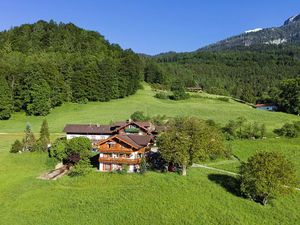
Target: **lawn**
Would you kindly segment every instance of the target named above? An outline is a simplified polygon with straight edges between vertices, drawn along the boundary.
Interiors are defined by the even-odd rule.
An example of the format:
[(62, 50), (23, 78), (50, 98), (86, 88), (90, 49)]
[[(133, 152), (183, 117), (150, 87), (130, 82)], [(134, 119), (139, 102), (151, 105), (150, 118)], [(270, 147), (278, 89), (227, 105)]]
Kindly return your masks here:
[[(232, 100), (226, 102), (218, 100), (215, 96), (206, 94), (199, 94), (199, 98), (192, 98), (188, 100), (181, 101), (163, 100), (154, 98), (154, 93), (148, 85), (144, 85), (144, 89), (138, 91), (135, 95), (122, 99), (115, 100), (108, 102), (93, 102), (86, 104), (67, 103), (52, 110), (47, 119), (52, 133), (61, 133), (63, 128), (66, 123), (109, 123), (113, 121), (128, 119), (131, 114), (136, 111), (142, 111), (151, 116), (155, 115), (180, 116), (196, 116), (205, 119), (212, 119), (219, 123), (224, 124), (231, 119), (235, 119), (240, 116), (245, 116), (248, 120), (266, 124), (269, 135), (271, 134), (273, 129), (281, 127), (283, 123), (292, 121), (299, 120), (299, 117), (282, 113), (268, 112), (254, 109), (247, 105), (236, 102)], [(31, 124), (34, 131), (38, 132), (43, 119), (42, 117), (26, 116), (24, 112), (14, 113), (10, 120), (4, 121), (0, 121), (0, 133), (22, 133), (27, 121)]]
[[(274, 151), (282, 153), (285, 157), (293, 163), (295, 167), (299, 181), (300, 181), (300, 138), (295, 138), (291, 139), (285, 138), (268, 138), (264, 140), (239, 140), (231, 142), (232, 151), (233, 155), (234, 155), (242, 161), (246, 161), (248, 157), (252, 156), (254, 154), (259, 151)], [(241, 163), (237, 160), (233, 160), (225, 161), (224, 160), (220, 162), (205, 163), (209, 166), (226, 170), (234, 172), (238, 172), (238, 169)]]
[(2, 151), (0, 161), (0, 206), (0, 224), (20, 225), (27, 224), (49, 224), (53, 225), (82, 224), (184, 224), (278, 224), (299, 224), (300, 220), (300, 193), (295, 193), (287, 197), (279, 198), (270, 205), (265, 207), (236, 195), (227, 184), (231, 182), (233, 178), (220, 174), (201, 169), (189, 169), (187, 178), (174, 174), (165, 174), (150, 172), (145, 175), (132, 174), (124, 175), (94, 172), (88, 176), (75, 178), (65, 177), (56, 181), (46, 181), (35, 179), (40, 173), (54, 166), (45, 154), (32, 153), (9, 155)]
[[(237, 195), (232, 185), (236, 183), (234, 177), (198, 168), (189, 169), (187, 178), (170, 173), (165, 174), (149, 172), (144, 175), (133, 174), (121, 175), (117, 174), (93, 172), (87, 176), (74, 178), (66, 176), (56, 181), (47, 181), (36, 179), (42, 173), (53, 168), (55, 162), (48, 158), (47, 154), (39, 153), (9, 154), (9, 149), (12, 142), (17, 138), (21, 139), (26, 122), (30, 122), (37, 133), (43, 118), (39, 117), (29, 117), (22, 113), (15, 113), (10, 121), (0, 121), (0, 224), (36, 225), (98, 224), (197, 224), (252, 224), (300, 224), (300, 193), (296, 192), (289, 196), (278, 198), (269, 205), (265, 207)], [(141, 110), (149, 115), (164, 114), (168, 116), (185, 115), (193, 115), (205, 119), (213, 119), (217, 122), (223, 124), (240, 116), (244, 116), (250, 120), (266, 123), (270, 135), (272, 130), (285, 122), (296, 121), (298, 117), (281, 113), (273, 113), (256, 110), (242, 104), (232, 101), (228, 103), (206, 95), (184, 101), (175, 102), (168, 100), (161, 100), (153, 98), (154, 93), (150, 89), (148, 85), (144, 90), (140, 90), (136, 95), (127, 98), (104, 103), (90, 103), (83, 105), (69, 103), (55, 109), (47, 117), (51, 132), (52, 139), (59, 135), (66, 123), (108, 123), (113, 120), (123, 120), (128, 118), (134, 111)], [(295, 165), (300, 178), (300, 139), (282, 139), (268, 138), (260, 141), (235, 141), (231, 143), (234, 155), (244, 161), (258, 150), (275, 150), (284, 153)], [(225, 162), (219, 161), (210, 163), (215, 167), (235, 171), (240, 162), (234, 160)]]

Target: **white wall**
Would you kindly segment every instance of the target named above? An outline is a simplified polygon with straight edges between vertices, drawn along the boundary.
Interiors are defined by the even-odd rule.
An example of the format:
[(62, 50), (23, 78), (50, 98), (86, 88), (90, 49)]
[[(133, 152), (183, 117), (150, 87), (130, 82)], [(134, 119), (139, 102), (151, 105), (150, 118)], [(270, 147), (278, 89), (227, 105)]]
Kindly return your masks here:
[(110, 135), (92, 135), (76, 134), (67, 134), (66, 136), (68, 140), (76, 137), (86, 137), (90, 139), (91, 140), (101, 140), (106, 139), (110, 137)]

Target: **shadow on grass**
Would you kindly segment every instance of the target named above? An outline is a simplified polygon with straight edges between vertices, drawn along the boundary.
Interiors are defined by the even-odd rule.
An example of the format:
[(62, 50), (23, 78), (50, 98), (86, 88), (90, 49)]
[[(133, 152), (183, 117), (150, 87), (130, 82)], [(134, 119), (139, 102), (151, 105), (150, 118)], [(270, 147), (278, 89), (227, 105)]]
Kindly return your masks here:
[(240, 192), (240, 181), (236, 178), (235, 177), (223, 174), (209, 174), (208, 177), (208, 179), (223, 187), (226, 190), (232, 194), (239, 197), (243, 197), (242, 196)]
[(93, 168), (98, 168), (99, 166), (99, 154), (95, 154), (97, 155), (92, 156), (90, 159), (91, 164)]

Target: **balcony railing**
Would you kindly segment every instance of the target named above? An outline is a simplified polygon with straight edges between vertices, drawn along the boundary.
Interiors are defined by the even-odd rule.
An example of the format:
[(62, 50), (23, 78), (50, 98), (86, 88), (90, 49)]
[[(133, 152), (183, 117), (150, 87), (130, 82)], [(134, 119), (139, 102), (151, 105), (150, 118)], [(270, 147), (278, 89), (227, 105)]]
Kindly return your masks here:
[(123, 148), (98, 148), (98, 152), (105, 153), (128, 153), (128, 154), (132, 153), (132, 150), (131, 149)]
[(140, 164), (141, 162), (141, 158), (134, 159), (126, 158), (116, 157), (118, 158), (108, 157), (99, 157), (99, 162), (104, 163), (122, 164)]

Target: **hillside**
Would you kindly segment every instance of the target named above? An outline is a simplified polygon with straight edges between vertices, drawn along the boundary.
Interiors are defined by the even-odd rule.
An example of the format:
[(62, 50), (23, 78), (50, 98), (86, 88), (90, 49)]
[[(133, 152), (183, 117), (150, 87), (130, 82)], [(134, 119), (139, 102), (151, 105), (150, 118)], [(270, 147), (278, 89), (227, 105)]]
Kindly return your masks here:
[(268, 45), (291, 44), (300, 44), (300, 14), (293, 16), (288, 19), (284, 22), (282, 26), (262, 29), (263, 28), (258, 28), (251, 30), (245, 32), (239, 35), (225, 39), (216, 43), (200, 49), (198, 50), (209, 50), (216, 51), (234, 49), (240, 47), (245, 47), (261, 45)]
[(33, 24), (25, 24), (0, 33), (0, 119), (9, 119), (12, 112), (17, 111), (24, 111), (30, 115), (47, 115), (51, 109), (56, 107), (66, 102), (108, 101), (112, 99), (122, 98), (126, 96), (134, 94), (139, 87), (143, 78), (141, 62), (138, 55), (129, 50), (124, 50), (115, 44), (111, 44), (105, 40), (103, 36), (96, 32), (82, 29), (71, 23), (66, 24), (62, 23), (39, 21)]
[[(84, 177), (64, 177), (56, 181), (47, 181), (35, 179), (41, 174), (53, 168), (55, 163), (44, 153), (34, 153), (12, 154), (8, 152), (11, 144), (16, 138), (21, 138), (27, 120), (31, 123), (34, 131), (38, 133), (43, 117), (27, 116), (21, 112), (13, 114), (10, 120), (0, 122), (0, 194), (0, 224), (52, 224), (112, 224), (231, 224), (296, 224), (300, 222), (299, 208), (300, 194), (296, 192), (288, 197), (280, 197), (266, 207), (239, 196), (235, 191), (236, 179), (232, 176), (214, 171), (198, 168), (189, 169), (187, 178), (173, 173), (148, 172), (144, 175), (132, 174), (126, 174), (100, 173), (95, 171)], [(153, 97), (154, 93), (148, 85), (144, 84), (144, 89), (129, 97), (108, 102), (91, 102), (86, 104), (66, 103), (54, 109), (47, 115), (52, 139), (60, 135), (63, 127), (66, 123), (108, 123), (112, 120), (127, 119), (131, 113), (137, 110), (143, 110), (147, 115), (165, 114), (169, 116), (183, 115), (196, 116), (205, 119), (213, 119), (217, 122), (224, 124), (230, 119), (234, 119), (239, 116), (244, 116), (252, 121), (263, 122), (267, 124), (269, 135), (272, 129), (280, 126), (287, 121), (299, 120), (297, 116), (280, 113), (274, 113), (256, 110), (248, 106), (231, 100), (228, 102), (220, 101), (218, 96), (203, 93), (194, 98), (182, 101), (161, 100)], [(251, 140), (231, 142), (233, 153), (241, 159), (245, 160), (256, 152), (261, 150), (281, 152), (296, 165), (297, 174), (300, 178), (299, 155), (300, 139), (282, 139), (268, 138), (264, 140)], [(239, 162), (231, 160), (210, 162), (211, 166), (236, 172)]]
[[(46, 117), (49, 123), (51, 133), (61, 133), (63, 128), (66, 123), (109, 123), (112, 121), (116, 121), (128, 119), (131, 114), (136, 111), (143, 111), (148, 115), (152, 116), (157, 115), (165, 115), (169, 117), (176, 116), (196, 116), (205, 119), (212, 119), (219, 123), (223, 124), (227, 123), (229, 119), (235, 119), (240, 116), (244, 116), (250, 121), (255, 121), (259, 123), (265, 123), (270, 134), (274, 128), (280, 128), (283, 123), (298, 120), (297, 116), (281, 113), (276, 113), (257, 110), (247, 105), (236, 102), (232, 100), (226, 102), (218, 100), (217, 96), (204, 94), (198, 94), (197, 98), (192, 98), (184, 101), (162, 100), (154, 97), (155, 92), (151, 90), (150, 85), (144, 84), (144, 88), (138, 91), (135, 95), (127, 97), (123, 99), (115, 100), (108, 102), (93, 102), (85, 104), (70, 103), (66, 103), (52, 110), (50, 114)], [(11, 120), (0, 121), (0, 133), (22, 133), (27, 121), (32, 125), (34, 132), (38, 132), (42, 121), (44, 117), (27, 116), (24, 112), (13, 113)]]

